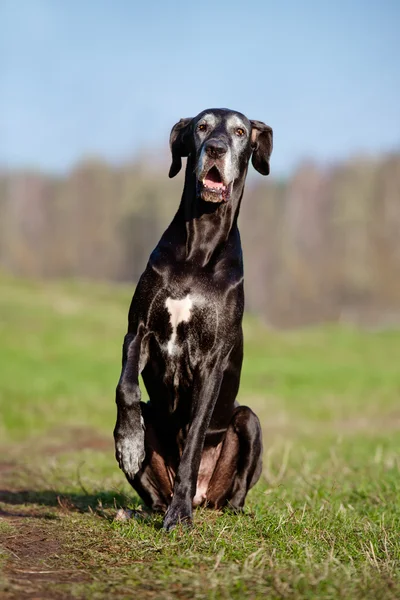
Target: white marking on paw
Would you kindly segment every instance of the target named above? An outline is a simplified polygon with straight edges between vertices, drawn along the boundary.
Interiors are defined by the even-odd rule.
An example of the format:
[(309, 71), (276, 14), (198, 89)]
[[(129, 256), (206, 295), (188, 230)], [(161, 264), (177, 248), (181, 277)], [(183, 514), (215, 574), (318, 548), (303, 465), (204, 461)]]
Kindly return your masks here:
[(124, 509), (122, 508), (117, 511), (115, 518), (114, 516), (114, 521), (125, 521), (131, 519), (133, 514), (133, 511), (129, 509)]
[(171, 298), (167, 298), (165, 305), (170, 315), (170, 322), (172, 329), (172, 334), (167, 346), (168, 353), (171, 355), (175, 352), (175, 344), (177, 333), (177, 327), (179, 323), (189, 321), (193, 304), (189, 294), (184, 299), (180, 300), (175, 300)]
[(135, 433), (118, 439), (115, 444), (116, 450), (116, 454), (119, 465), (123, 472), (132, 479), (140, 469), (145, 456), (145, 445), (144, 441), (145, 437), (144, 432), (144, 423), (142, 415), (141, 417), (141, 426)]

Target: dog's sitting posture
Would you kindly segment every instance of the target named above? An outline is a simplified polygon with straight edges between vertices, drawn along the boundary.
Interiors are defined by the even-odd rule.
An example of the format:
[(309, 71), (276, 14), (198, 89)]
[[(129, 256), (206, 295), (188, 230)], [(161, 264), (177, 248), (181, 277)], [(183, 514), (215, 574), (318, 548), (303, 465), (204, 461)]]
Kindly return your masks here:
[[(187, 157), (185, 181), (182, 197), (177, 213), (156, 247), (138, 284), (130, 307), (128, 331), (123, 344), (123, 367), (116, 394), (117, 418), (114, 432), (117, 462), (133, 487), (150, 508), (165, 512), (163, 525), (168, 531), (180, 522), (191, 523), (193, 506), (243, 508), (248, 490), (258, 481), (262, 466), (262, 437), (259, 419), (251, 409), (236, 402), (243, 358), (242, 318), (244, 306), (242, 250), (237, 222), (250, 157), (255, 170), (268, 176), (273, 130), (262, 122), (249, 120), (241, 113), (224, 109), (209, 109), (192, 118), (181, 119), (173, 128), (170, 137), (172, 160), (169, 176), (174, 177), (180, 171), (183, 157)], [(150, 401), (143, 404), (139, 387), (141, 373)]]

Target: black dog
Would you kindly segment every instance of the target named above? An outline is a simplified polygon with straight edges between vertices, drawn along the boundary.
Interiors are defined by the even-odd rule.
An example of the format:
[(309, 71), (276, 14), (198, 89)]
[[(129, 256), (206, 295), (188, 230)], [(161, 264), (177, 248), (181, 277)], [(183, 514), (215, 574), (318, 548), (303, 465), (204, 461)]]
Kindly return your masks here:
[[(262, 463), (262, 436), (258, 417), (247, 407), (236, 403), (243, 356), (242, 318), (244, 305), (242, 251), (237, 222), (250, 156), (256, 170), (266, 176), (269, 172), (269, 160), (272, 149), (272, 129), (261, 122), (248, 120), (242, 113), (223, 109), (209, 109), (194, 118), (181, 119), (172, 129), (170, 139), (172, 161), (169, 176), (174, 177), (181, 169), (183, 157), (188, 157), (183, 194), (177, 213), (155, 249), (138, 284), (130, 307), (128, 332), (123, 344), (123, 367), (116, 394), (117, 420), (114, 432), (117, 459), (128, 480), (149, 507), (165, 512), (164, 528), (170, 531), (179, 521), (191, 522), (193, 506), (243, 508), (247, 492), (259, 479)], [(148, 403), (142, 403), (138, 381), (141, 373), (150, 399)]]

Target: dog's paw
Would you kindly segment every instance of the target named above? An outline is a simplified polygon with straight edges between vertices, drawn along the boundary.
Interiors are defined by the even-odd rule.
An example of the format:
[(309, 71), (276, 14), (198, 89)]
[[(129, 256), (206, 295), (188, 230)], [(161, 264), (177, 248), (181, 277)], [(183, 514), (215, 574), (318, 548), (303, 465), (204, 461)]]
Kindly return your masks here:
[(174, 529), (177, 525), (181, 524), (188, 528), (192, 526), (192, 511), (191, 507), (179, 507), (181, 506), (174, 507), (172, 503), (168, 509), (165, 515), (163, 522), (163, 527), (166, 531), (170, 531)]
[(120, 434), (116, 431), (115, 438), (115, 444), (116, 458), (120, 468), (125, 473), (128, 478), (133, 479), (136, 474), (140, 469), (145, 456), (144, 428), (142, 419), (141, 425), (137, 429), (137, 430), (128, 434)]
[(117, 512), (114, 518), (114, 521), (121, 521), (119, 522), (126, 521), (130, 519), (131, 519), (134, 513), (133, 510), (120, 508)]

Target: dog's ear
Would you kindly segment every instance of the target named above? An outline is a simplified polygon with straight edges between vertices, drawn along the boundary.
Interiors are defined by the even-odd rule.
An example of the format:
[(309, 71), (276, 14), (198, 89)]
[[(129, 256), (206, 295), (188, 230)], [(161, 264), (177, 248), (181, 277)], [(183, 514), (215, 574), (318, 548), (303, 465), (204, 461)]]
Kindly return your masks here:
[(251, 141), (253, 153), (252, 154), (252, 163), (255, 169), (262, 175), (268, 175), (270, 171), (269, 161), (273, 146), (273, 129), (262, 122), (254, 120), (251, 120), (252, 131), (251, 134)]
[(168, 176), (171, 178), (178, 174), (182, 166), (181, 157), (187, 157), (189, 153), (188, 138), (188, 134), (190, 133), (189, 126), (192, 119), (190, 118), (183, 118), (173, 126), (170, 136), (170, 146), (172, 157), (172, 161)]

